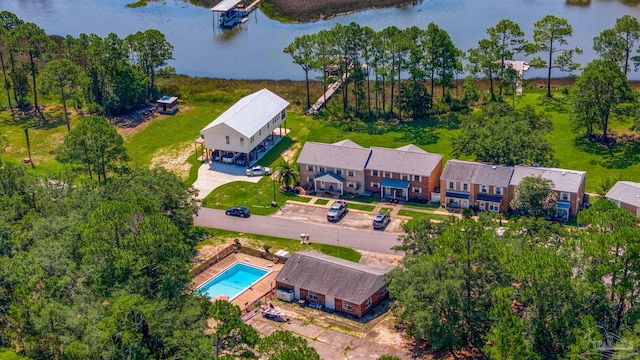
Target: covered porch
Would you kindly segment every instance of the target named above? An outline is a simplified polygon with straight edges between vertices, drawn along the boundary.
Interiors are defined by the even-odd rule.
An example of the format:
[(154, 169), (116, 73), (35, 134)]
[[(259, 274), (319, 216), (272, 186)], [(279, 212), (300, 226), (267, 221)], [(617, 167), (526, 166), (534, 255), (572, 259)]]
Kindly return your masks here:
[(338, 175), (332, 172), (326, 172), (317, 175), (313, 180), (314, 188), (318, 191), (322, 191), (337, 192), (341, 195), (343, 195), (344, 189), (344, 185), (345, 179)]
[(445, 204), (446, 208), (463, 209), (469, 208), (469, 202), (470, 194), (466, 193), (462, 193), (451, 191), (447, 191), (445, 194)]
[(481, 195), (477, 195), (476, 203), (480, 211), (488, 211), (499, 212), (501, 211), (500, 206), (503, 198), (497, 196)]
[(556, 210), (555, 217), (558, 218), (565, 220), (565, 221), (569, 219), (569, 214), (571, 206), (571, 204), (567, 202), (558, 201), (557, 205), (557, 209)]
[(389, 198), (396, 199), (401, 198), (408, 202), (408, 192), (410, 185), (409, 181), (389, 179), (386, 178), (381, 181), (381, 198)]

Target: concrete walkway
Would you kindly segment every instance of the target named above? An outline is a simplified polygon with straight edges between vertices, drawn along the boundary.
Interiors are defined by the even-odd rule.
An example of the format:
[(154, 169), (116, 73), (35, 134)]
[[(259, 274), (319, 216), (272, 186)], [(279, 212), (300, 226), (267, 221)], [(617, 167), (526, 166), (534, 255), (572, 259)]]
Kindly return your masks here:
[(203, 199), (208, 195), (216, 188), (225, 184), (236, 181), (242, 181), (256, 183), (263, 177), (259, 176), (250, 177), (245, 174), (245, 167), (231, 164), (225, 164), (217, 162), (210, 163), (212, 164), (205, 163), (199, 168), (197, 180), (194, 182), (193, 186), (198, 192), (197, 199)]

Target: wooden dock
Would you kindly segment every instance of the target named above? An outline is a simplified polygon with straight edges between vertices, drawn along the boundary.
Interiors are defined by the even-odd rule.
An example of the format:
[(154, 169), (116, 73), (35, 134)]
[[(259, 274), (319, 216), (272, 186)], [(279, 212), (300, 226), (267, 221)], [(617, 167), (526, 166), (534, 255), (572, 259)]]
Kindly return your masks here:
[(339, 80), (333, 83), (328, 86), (325, 92), (311, 107), (308, 111), (309, 114), (314, 115), (318, 114), (318, 111), (325, 105), (325, 101), (329, 99), (341, 85), (350, 75), (350, 73), (345, 73)]

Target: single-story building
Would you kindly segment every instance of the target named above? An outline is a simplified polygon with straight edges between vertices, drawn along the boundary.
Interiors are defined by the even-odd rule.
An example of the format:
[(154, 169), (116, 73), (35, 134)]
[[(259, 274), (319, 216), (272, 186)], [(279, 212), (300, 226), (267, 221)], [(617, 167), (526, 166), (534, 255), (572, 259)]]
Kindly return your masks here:
[(315, 306), (361, 318), (380, 302), (388, 296), (384, 276), (387, 271), (352, 262), (316, 252), (295, 252), (289, 259), (276, 277), (276, 285), (278, 289), (286, 289), (293, 290), (295, 300), (304, 300)]
[(214, 149), (225, 153), (233, 152), (234, 156), (243, 154), (247, 160), (247, 164), (258, 158), (258, 152), (266, 149), (269, 144), (274, 144), (274, 131), (281, 135), (286, 133), (282, 128), (283, 123), (286, 130), (286, 108), (290, 103), (267, 89), (262, 89), (241, 99), (200, 131), (209, 157)]
[(633, 213), (635, 216), (640, 217), (640, 183), (638, 183), (627, 181), (618, 181), (607, 193), (605, 196), (608, 200), (615, 202), (619, 207), (626, 209)]
[(158, 112), (162, 114), (166, 114), (171, 115), (175, 114), (178, 110), (178, 97), (162, 96), (156, 103), (158, 108)]

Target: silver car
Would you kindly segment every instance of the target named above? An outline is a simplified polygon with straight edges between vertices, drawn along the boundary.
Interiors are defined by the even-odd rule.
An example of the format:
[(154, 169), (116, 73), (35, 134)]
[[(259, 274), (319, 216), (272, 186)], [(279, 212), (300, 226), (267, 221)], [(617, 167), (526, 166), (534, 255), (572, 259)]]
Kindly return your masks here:
[(269, 175), (272, 173), (272, 169), (268, 167), (256, 166), (251, 168), (247, 168), (245, 172), (247, 176), (258, 176)]

